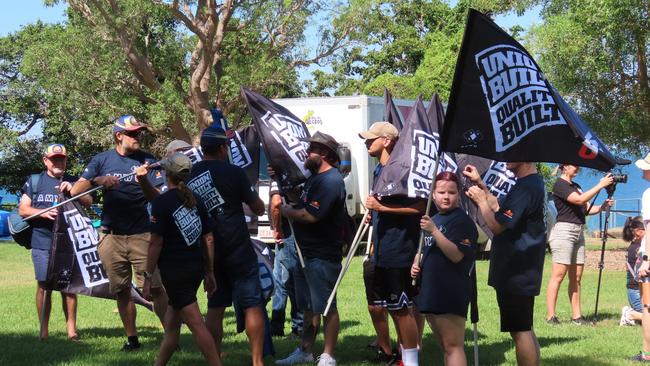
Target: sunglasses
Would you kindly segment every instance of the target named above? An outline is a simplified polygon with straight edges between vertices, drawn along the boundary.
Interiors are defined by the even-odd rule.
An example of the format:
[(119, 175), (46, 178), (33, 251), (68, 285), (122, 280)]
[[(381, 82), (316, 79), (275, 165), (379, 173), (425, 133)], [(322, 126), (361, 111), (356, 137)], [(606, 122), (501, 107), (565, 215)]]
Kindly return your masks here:
[(123, 135), (136, 139), (141, 137), (143, 133), (139, 130), (135, 131), (126, 131), (122, 132)]

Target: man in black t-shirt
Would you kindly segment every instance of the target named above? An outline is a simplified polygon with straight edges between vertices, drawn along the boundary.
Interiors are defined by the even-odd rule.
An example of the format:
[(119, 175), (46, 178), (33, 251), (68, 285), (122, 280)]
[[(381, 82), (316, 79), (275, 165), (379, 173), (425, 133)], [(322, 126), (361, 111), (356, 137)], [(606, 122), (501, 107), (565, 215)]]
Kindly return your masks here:
[(476, 185), (467, 190), (467, 195), (477, 204), (480, 212), (489, 228), (493, 233), (488, 284), (495, 288), (501, 317), (501, 331), (510, 333), (516, 348), (517, 361), (519, 365), (540, 365), (540, 347), (532, 327), (533, 321), (534, 297), (540, 293), (544, 261), (546, 237), (545, 212), (545, 192), (544, 183), (537, 171), (534, 163), (507, 163), (507, 168), (516, 175), (517, 181), (502, 202), (498, 202), (489, 192), (475, 167), (468, 165), (463, 173)]
[[(128, 114), (117, 119), (112, 127), (115, 148), (98, 154), (93, 157), (79, 179), (72, 188), (71, 194), (76, 195), (98, 185), (105, 186), (101, 223), (101, 230), (104, 235), (98, 245), (98, 252), (108, 276), (111, 292), (117, 295), (118, 310), (128, 339), (121, 350), (130, 351), (140, 348), (135, 321), (136, 317), (135, 305), (131, 297), (132, 269), (134, 269), (138, 286), (142, 287), (145, 277), (152, 276), (152, 294), (155, 311), (162, 324), (168, 300), (157, 270), (153, 275), (146, 272), (146, 261), (150, 238), (150, 219), (147, 203), (158, 195), (158, 188), (164, 184), (164, 177), (160, 170), (147, 172), (146, 166), (156, 161), (153, 156), (140, 150), (140, 140), (147, 127)], [(137, 177), (130, 174), (138, 171)]]
[(328, 313), (324, 315), (325, 307), (341, 269), (342, 247), (344, 243), (343, 234), (345, 218), (345, 188), (342, 175), (335, 166), (339, 161), (337, 150), (339, 144), (330, 136), (318, 131), (310, 140), (308, 156), (303, 165), (313, 174), (306, 180), (297, 208), (286, 204), (281, 206), (282, 215), (292, 221), (297, 245), (304, 259), (304, 268), (298, 267), (294, 273), (297, 302), (304, 313), (302, 344), (286, 358), (276, 362), (276, 364), (287, 365), (313, 361), (312, 349), (320, 323), (321, 313), (324, 318), (324, 350), (319, 359), (318, 366), (335, 365), (334, 352), (338, 335), (340, 321), (335, 298)]
[[(67, 150), (62, 144), (51, 144), (46, 149), (43, 155), (43, 160), (46, 170), (37, 175), (37, 179), (29, 178), (23, 186), (19, 207), (19, 214), (23, 217), (30, 216), (57, 204), (60, 192), (69, 192), (77, 178), (65, 174), (67, 163)], [(53, 239), (53, 227), (58, 213), (58, 209), (53, 209), (30, 221), (30, 225), (33, 229), (31, 241), (31, 251), (37, 283), (36, 298), (36, 305), (39, 319), (43, 314), (41, 332), (41, 339), (47, 338), (51, 304), (51, 291), (45, 292), (45, 285), (51, 248)], [(69, 294), (61, 292), (63, 309), (66, 320), (68, 339), (79, 340), (76, 327), (76, 320), (77, 298), (76, 294)], [(89, 206), (93, 202), (90, 194), (80, 198), (80, 202), (85, 206)]]
[(190, 179), (187, 184), (190, 189), (201, 197), (214, 220), (213, 233), (215, 241), (215, 275), (217, 282), (217, 290), (208, 299), (208, 312), (206, 318), (206, 323), (216, 343), (217, 351), (221, 352), (221, 343), (223, 336), (223, 321), (226, 307), (232, 306), (233, 300), (244, 312), (246, 333), (249, 339), (252, 361), (255, 366), (263, 365), (264, 321), (262, 296), (257, 258), (253, 248), (245, 219), (242, 203), (247, 204), (255, 215), (261, 216), (264, 212), (264, 204), (258, 195), (243, 169), (228, 162), (228, 143), (224, 130), (218, 127), (210, 126), (201, 133), (201, 144), (204, 160), (193, 165)]
[[(416, 321), (411, 310), (415, 289), (412, 283), (410, 272), (420, 233), (420, 218), (424, 213), (426, 206), (425, 200), (402, 197), (380, 197), (373, 195), (377, 187), (373, 187), (372, 194), (367, 197), (366, 208), (372, 211), (373, 236), (374, 240), (375, 273), (373, 283), (374, 291), (379, 297), (373, 304), (388, 309), (398, 329), (402, 348), (402, 362), (407, 366), (418, 365), (418, 330)], [(358, 134), (365, 142), (369, 155), (378, 159), (378, 163), (374, 173), (374, 182), (377, 181), (382, 169), (388, 162), (398, 135), (397, 129), (390, 122), (375, 122), (369, 130)], [(377, 343), (383, 349), (379, 359), (391, 354), (390, 344)]]

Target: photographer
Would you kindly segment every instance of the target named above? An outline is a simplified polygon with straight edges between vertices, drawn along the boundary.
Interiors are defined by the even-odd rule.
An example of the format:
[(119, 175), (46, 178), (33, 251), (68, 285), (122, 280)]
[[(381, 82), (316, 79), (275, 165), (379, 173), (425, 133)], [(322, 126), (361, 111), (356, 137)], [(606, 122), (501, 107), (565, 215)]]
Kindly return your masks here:
[(579, 325), (586, 325), (590, 324), (581, 316), (580, 295), (580, 286), (585, 260), (585, 249), (584, 228), (586, 215), (597, 214), (611, 204), (612, 200), (608, 198), (600, 205), (594, 205), (589, 209), (589, 202), (600, 190), (613, 184), (614, 180), (611, 173), (602, 178), (595, 186), (583, 193), (580, 185), (572, 180), (578, 174), (580, 167), (568, 164), (559, 166), (561, 174), (553, 186), (553, 197), (555, 206), (557, 210), (557, 221), (551, 232), (549, 239), (552, 255), (552, 265), (551, 276), (547, 289), (547, 324), (556, 325), (560, 323), (556, 315), (556, 304), (559, 289), (563, 280), (567, 273), (569, 274), (568, 294), (572, 309), (572, 324)]

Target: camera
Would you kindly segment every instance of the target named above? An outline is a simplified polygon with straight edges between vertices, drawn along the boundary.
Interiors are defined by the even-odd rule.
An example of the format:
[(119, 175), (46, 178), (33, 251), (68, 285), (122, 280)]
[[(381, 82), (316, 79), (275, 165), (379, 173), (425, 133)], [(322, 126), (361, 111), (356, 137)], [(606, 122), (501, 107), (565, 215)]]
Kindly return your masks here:
[(628, 175), (626, 174), (613, 174), (612, 177), (614, 183), (627, 183)]

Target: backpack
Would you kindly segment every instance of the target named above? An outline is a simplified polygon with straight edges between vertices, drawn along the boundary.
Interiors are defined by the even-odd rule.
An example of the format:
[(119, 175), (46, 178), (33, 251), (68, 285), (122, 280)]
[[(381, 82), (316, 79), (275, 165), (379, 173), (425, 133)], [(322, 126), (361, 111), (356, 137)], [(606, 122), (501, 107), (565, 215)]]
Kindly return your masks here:
[[(10, 213), (8, 220), (9, 231), (14, 241), (18, 244), (26, 249), (31, 249), (32, 228), (29, 222), (23, 220), (23, 219), (18, 213), (18, 206)], [(29, 179), (32, 188), (32, 192), (37, 192), (41, 174), (32, 174)], [(35, 194), (32, 194), (31, 200), (33, 201)]]

